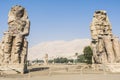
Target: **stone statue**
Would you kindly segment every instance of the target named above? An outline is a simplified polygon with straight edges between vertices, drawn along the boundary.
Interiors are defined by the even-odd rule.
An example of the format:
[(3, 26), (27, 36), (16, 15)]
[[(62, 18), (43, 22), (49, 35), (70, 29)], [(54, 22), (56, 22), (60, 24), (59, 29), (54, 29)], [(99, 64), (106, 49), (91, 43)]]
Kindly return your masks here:
[(2, 53), (0, 53), (2, 57), (0, 61), (2, 61), (2, 63), (0, 63), (0, 65), (7, 65), (9, 66), (13, 64), (17, 65), (21, 64), (24, 69), (27, 59), (27, 53), (28, 47), (28, 43), (25, 37), (29, 35), (30, 26), (30, 22), (28, 18), (27, 12), (26, 12), (25, 8), (24, 8), (21, 6), (15, 5), (17, 6), (12, 7), (8, 15), (8, 22), (9, 28), (8, 26), (8, 31), (4, 32), (4, 36), (1, 42), (0, 48), (0, 52)]
[(45, 54), (44, 61), (44, 65), (47, 65), (48, 63), (48, 54)]
[(98, 11), (97, 11), (94, 13), (93, 20), (90, 26), (92, 40), (91, 45), (93, 52), (93, 59), (94, 61), (92, 62), (97, 63), (115, 63), (120, 62), (120, 43), (118, 38), (113, 36), (112, 32), (112, 28), (107, 15), (106, 11), (102, 10)]

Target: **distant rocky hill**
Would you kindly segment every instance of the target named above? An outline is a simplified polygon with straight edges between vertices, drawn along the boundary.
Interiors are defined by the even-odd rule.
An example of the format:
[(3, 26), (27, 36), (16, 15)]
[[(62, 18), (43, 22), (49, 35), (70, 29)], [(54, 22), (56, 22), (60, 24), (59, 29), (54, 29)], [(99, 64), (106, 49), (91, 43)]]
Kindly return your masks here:
[(74, 56), (75, 52), (76, 53), (82, 54), (83, 52), (84, 47), (90, 45), (90, 39), (74, 39), (76, 40), (68, 41), (61, 41), (63, 40), (59, 41), (54, 41), (44, 42), (34, 46), (30, 48), (29, 47), (28, 54), (28, 58), (29, 60), (33, 60), (38, 58), (39, 59), (43, 59), (45, 54), (48, 54), (49, 58), (58, 57), (67, 57)]

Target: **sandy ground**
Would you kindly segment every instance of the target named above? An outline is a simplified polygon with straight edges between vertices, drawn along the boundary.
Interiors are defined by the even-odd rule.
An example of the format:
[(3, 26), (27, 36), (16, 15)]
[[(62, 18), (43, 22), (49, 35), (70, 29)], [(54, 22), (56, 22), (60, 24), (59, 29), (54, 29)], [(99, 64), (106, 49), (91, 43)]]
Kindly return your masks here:
[(49, 69), (41, 70), (41, 66), (40, 68), (37, 67), (36, 69), (36, 66), (31, 68), (35, 69), (34, 70), (26, 74), (22, 74), (6, 75), (2, 75), (0, 78), (0, 80), (120, 80), (120, 73), (112, 73), (100, 71), (94, 71), (90, 70), (80, 71), (70, 71), (71, 69), (72, 68), (76, 66), (72, 65), (74, 66), (69, 66), (70, 70), (67, 71), (66, 67), (68, 67), (68, 65), (66, 66), (67, 65), (62, 66), (64, 65), (59, 65), (55, 66), (52, 66), (52, 69)]
[(120, 74), (81, 74), (83, 75), (79, 74), (70, 74), (66, 75), (54, 75), (50, 76), (52, 75), (44, 76), (37, 76), (31, 77), (27, 76), (23, 77), (9, 78), (7, 78), (1, 77), (0, 80), (120, 80)]

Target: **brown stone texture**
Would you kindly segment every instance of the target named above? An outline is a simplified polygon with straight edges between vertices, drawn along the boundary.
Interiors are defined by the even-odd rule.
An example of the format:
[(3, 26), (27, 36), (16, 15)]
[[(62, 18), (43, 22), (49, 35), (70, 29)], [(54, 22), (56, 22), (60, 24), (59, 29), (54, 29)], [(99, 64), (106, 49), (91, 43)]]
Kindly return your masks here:
[(0, 70), (6, 71), (10, 70), (8, 71), (19, 73), (23, 73), (27, 70), (27, 66), (26, 64), (27, 60), (27, 56), (28, 44), (26, 37), (27, 36), (29, 35), (30, 23), (26, 10), (21, 6), (17, 5), (13, 7), (12, 7), (10, 11), (9, 10), (8, 18), (8, 22), (9, 28), (8, 26), (8, 31), (4, 32), (4, 35), (2, 40), (0, 44)]
[(112, 34), (112, 28), (107, 15), (106, 11), (102, 10), (98, 10), (100, 11), (95, 11), (93, 18), (93, 20), (90, 26), (92, 41), (91, 40), (91, 45), (93, 52), (93, 62), (96, 63), (119, 63), (120, 61), (120, 43), (119, 39)]

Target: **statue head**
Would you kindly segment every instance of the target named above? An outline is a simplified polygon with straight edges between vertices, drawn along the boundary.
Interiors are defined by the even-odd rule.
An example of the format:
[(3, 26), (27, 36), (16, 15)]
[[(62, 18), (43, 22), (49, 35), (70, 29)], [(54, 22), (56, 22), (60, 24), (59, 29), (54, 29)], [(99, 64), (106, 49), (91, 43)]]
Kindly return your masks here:
[(22, 18), (23, 19), (28, 19), (28, 16), (26, 12), (25, 8), (19, 5), (15, 5), (17, 6), (13, 6), (9, 12), (8, 17), (8, 24), (10, 20), (11, 22), (13, 20)]
[(94, 17), (95, 17), (99, 20), (106, 20), (107, 16), (106, 18), (107, 14), (106, 11), (102, 10), (98, 10), (100, 11), (95, 11)]
[(24, 13), (24, 8), (20, 6), (16, 5), (17, 6), (12, 7), (11, 12), (12, 10), (13, 15), (17, 17), (18, 18), (19, 18), (23, 17)]

